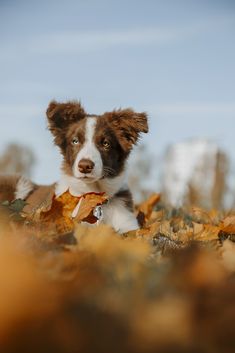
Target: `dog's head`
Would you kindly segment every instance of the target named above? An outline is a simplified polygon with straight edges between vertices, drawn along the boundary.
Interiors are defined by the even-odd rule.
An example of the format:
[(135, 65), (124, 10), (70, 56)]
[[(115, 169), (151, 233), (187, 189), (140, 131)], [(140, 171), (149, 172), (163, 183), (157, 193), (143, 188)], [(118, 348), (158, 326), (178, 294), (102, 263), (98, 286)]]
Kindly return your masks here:
[(148, 133), (148, 128), (147, 117), (145, 113), (135, 113), (132, 109), (116, 110), (104, 114), (100, 116), (87, 114), (79, 102), (58, 103), (52, 100), (47, 110), (47, 115), (49, 128), (53, 135), (55, 144), (58, 145), (64, 158), (64, 162), (63, 167), (66, 173), (74, 176), (87, 182), (93, 182), (106, 177), (111, 178), (117, 176), (123, 171), (126, 160), (132, 148), (137, 142), (141, 133)]

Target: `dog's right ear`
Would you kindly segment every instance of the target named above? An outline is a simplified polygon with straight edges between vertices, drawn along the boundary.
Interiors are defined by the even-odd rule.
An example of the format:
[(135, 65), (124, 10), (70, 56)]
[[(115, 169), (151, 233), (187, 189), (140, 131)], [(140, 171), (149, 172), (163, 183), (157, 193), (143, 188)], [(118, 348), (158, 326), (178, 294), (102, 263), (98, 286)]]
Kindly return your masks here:
[(59, 103), (55, 101), (51, 101), (49, 105), (46, 112), (47, 117), (48, 121), (48, 127), (54, 137), (54, 141), (56, 145), (62, 146), (64, 140), (66, 128), (70, 125), (81, 120), (86, 117), (86, 113), (82, 106), (80, 102), (74, 101), (69, 102), (65, 103)]

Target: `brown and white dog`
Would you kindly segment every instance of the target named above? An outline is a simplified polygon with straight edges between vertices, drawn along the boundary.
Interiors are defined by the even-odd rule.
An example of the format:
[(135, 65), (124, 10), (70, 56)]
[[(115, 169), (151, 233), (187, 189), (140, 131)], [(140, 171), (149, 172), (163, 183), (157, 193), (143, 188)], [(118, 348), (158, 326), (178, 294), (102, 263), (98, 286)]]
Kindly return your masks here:
[[(79, 102), (75, 101), (63, 103), (58, 103), (52, 100), (47, 110), (48, 127), (54, 137), (55, 144), (59, 147), (63, 157), (63, 161), (61, 171), (61, 177), (55, 188), (55, 192), (57, 196), (61, 195), (68, 190), (74, 196), (79, 196), (86, 193), (93, 192), (105, 192), (109, 199), (108, 203), (103, 206), (103, 222), (110, 225), (118, 232), (123, 233), (138, 228), (138, 223), (133, 212), (133, 206), (132, 197), (127, 184), (127, 160), (134, 144), (136, 144), (141, 133), (148, 133), (148, 128), (147, 117), (145, 113), (136, 113), (131, 109), (115, 110), (111, 112), (107, 112), (100, 116), (87, 114)], [(27, 185), (20, 180), (23, 186), (17, 185), (17, 191), (16, 195), (25, 195), (24, 189), (28, 193)]]

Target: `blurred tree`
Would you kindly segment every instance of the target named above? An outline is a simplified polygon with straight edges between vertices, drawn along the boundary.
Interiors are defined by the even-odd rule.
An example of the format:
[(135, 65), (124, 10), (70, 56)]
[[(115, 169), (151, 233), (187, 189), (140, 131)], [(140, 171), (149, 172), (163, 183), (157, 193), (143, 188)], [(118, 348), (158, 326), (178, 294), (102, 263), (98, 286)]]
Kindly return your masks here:
[(3, 153), (0, 157), (0, 172), (6, 174), (18, 174), (30, 177), (34, 163), (35, 163), (35, 157), (31, 149), (25, 146), (22, 146), (18, 144), (11, 144), (6, 147), (6, 148)]

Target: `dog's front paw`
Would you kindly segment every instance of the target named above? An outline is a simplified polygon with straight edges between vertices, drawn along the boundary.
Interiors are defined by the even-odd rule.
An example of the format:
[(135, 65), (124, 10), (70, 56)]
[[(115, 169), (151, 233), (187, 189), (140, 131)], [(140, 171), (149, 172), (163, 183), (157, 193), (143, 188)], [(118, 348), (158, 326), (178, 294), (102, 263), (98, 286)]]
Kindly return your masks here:
[(133, 231), (139, 229), (139, 225), (134, 215), (133, 214), (129, 214), (128, 220), (126, 216), (125, 219), (121, 220), (120, 218), (120, 222), (115, 222), (115, 224), (113, 224), (113, 227), (117, 233), (121, 234), (126, 233), (130, 231)]

